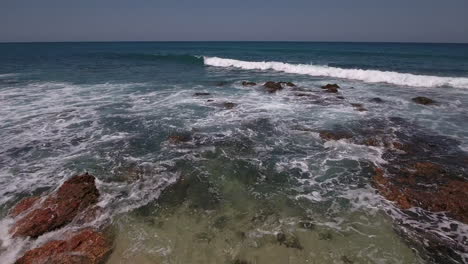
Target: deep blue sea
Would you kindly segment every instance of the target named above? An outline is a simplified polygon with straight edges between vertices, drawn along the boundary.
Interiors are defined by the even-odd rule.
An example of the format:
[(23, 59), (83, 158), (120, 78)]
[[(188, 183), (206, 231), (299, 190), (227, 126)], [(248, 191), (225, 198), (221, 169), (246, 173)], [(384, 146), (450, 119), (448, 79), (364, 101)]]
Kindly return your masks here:
[[(383, 147), (358, 145), (345, 139), (324, 142), (317, 131), (343, 128), (353, 132), (358, 128), (374, 127), (390, 138), (400, 133), (423, 133), (451, 139), (459, 151), (468, 152), (468, 44), (269, 42), (124, 42), (78, 43), (0, 43), (0, 218), (0, 263), (11, 263), (25, 250), (62, 234), (64, 229), (40, 238), (38, 243), (8, 238), (8, 210), (23, 197), (51, 191), (72, 175), (87, 171), (99, 178), (100, 202), (116, 234), (114, 251), (106, 263), (431, 263), (425, 252), (415, 247), (396, 231), (395, 224), (404, 217), (395, 216), (399, 210), (377, 193), (370, 182), (373, 167), (386, 163)], [(454, 241), (458, 255), (467, 254), (466, 238), (468, 227), (461, 223), (456, 235), (465, 238), (465, 243), (428, 217), (422, 226), (436, 228), (438, 234)], [(288, 87), (275, 93), (267, 93), (261, 85), (268, 81), (294, 82), (296, 89)], [(190, 183), (183, 193), (160, 195), (182, 179)], [(423, 95), (437, 101), (435, 105), (418, 105), (410, 99)], [(329, 83), (341, 86), (338, 94), (324, 92), (320, 87)], [(285, 233), (292, 242), (288, 246), (275, 242), (278, 233)], [(183, 142), (171, 142), (170, 135), (179, 135)], [(353, 104), (360, 104), (368, 111), (357, 111)], [(256, 86), (243, 86), (244, 81), (256, 82)]]

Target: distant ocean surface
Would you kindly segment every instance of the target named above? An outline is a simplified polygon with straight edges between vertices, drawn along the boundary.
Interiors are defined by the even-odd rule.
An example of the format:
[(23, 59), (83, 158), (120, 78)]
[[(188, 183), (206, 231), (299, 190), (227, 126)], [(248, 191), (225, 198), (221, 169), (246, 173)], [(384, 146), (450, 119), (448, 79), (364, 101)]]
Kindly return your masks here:
[[(0, 219), (0, 263), (12, 263), (31, 243), (8, 238), (8, 210), (22, 198), (50, 191), (72, 175), (86, 171), (96, 176), (101, 196), (99, 204), (104, 207), (116, 233), (115, 248), (107, 263), (432, 263), (431, 254), (415, 246), (396, 231), (394, 225), (407, 215), (377, 193), (371, 182), (374, 166), (385, 166), (387, 162), (385, 146), (365, 146), (349, 140), (323, 141), (318, 131), (342, 129), (359, 138), (358, 129), (373, 128), (391, 138), (416, 134), (435, 135), (450, 143), (446, 153), (467, 153), (468, 146), (468, 44), (269, 42), (107, 42), (103, 43), (0, 43)], [(434, 229), (439, 236), (449, 238), (456, 246), (448, 264), (466, 262), (468, 226), (450, 218), (431, 217), (426, 215), (424, 219), (404, 224)], [(261, 85), (268, 81), (293, 82), (298, 89), (287, 87), (275, 93), (266, 93)], [(185, 177), (190, 183), (181, 198), (163, 193)], [(271, 242), (279, 232), (289, 234), (302, 248)], [(419, 95), (436, 100), (436, 105), (419, 105), (411, 100)], [(319, 87), (337, 83), (340, 87), (338, 94), (326, 93)], [(443, 228), (453, 221), (460, 227), (452, 233)], [(173, 135), (183, 135), (180, 143), (167, 140)], [(302, 226), (306, 218), (314, 228)], [(463, 178), (467, 170), (457, 165)], [(255, 82), (253, 86), (242, 85), (244, 81)]]

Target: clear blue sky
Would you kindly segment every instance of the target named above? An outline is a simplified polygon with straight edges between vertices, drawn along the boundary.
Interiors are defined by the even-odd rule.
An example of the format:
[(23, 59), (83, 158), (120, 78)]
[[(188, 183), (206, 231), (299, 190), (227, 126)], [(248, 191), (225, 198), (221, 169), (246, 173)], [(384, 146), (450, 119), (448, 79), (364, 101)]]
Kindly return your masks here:
[(189, 40), (279, 40), (320, 41), (379, 41), (412, 42), (468, 42), (468, 0), (280, 0), (117, 0), (0, 0), (0, 41), (92, 41), (135, 40), (148, 41)]

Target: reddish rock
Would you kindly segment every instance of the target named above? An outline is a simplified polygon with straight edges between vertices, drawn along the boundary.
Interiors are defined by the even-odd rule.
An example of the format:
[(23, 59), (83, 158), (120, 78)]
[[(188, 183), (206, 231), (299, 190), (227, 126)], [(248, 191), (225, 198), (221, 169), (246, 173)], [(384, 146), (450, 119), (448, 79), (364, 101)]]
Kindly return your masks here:
[(270, 82), (267, 82), (263, 85), (269, 93), (273, 93), (283, 89), (281, 83), (269, 81)]
[(426, 210), (434, 212), (447, 212), (451, 217), (468, 224), (468, 181), (447, 176), (445, 171), (440, 165), (429, 162), (417, 162), (411, 166), (400, 169), (389, 175), (385, 175), (384, 170), (378, 168), (374, 177), (373, 176), (374, 185), (385, 198), (394, 202), (403, 209), (408, 209), (412, 207), (420, 207)]
[(33, 196), (35, 197), (31, 197), (25, 198), (22, 200), (17, 204), (10, 210), (10, 215), (13, 217), (15, 217), (31, 208), (40, 197), (38, 196)]
[[(99, 193), (95, 185), (95, 180), (94, 176), (87, 174), (75, 176), (66, 181), (56, 192), (46, 196), (44, 200), (39, 201), (37, 197), (28, 198), (22, 201), (11, 210), (11, 216), (18, 216), (23, 212), (27, 213), (15, 222), (10, 231), (13, 237), (24, 236), (37, 237), (45, 233), (61, 227), (69, 223), (80, 213), (90, 206), (96, 204), (98, 200)], [(31, 207), (31, 212), (25, 211)]]
[(352, 135), (347, 133), (341, 132), (322, 131), (319, 132), (321, 138), (324, 140), (328, 141), (333, 140), (348, 139), (352, 138)]
[(107, 256), (111, 253), (112, 245), (109, 239), (102, 233), (89, 228), (88, 228), (71, 235), (67, 240), (60, 240), (48, 242), (40, 247), (27, 251), (22, 257), (15, 262), (15, 264), (96, 264), (103, 263)]
[(168, 137), (170, 144), (178, 144), (188, 142), (192, 139), (190, 135), (172, 135)]

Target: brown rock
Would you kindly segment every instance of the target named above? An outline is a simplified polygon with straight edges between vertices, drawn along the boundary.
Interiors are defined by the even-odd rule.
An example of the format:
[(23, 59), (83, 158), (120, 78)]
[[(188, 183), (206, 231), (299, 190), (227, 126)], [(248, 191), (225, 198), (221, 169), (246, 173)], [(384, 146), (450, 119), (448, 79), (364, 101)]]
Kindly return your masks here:
[(10, 230), (13, 237), (24, 236), (37, 237), (45, 233), (61, 227), (69, 223), (81, 212), (90, 206), (96, 204), (98, 200), (99, 193), (95, 185), (95, 177), (86, 173), (86, 174), (75, 176), (66, 181), (56, 192), (49, 195), (42, 201), (32, 198), (21, 202), (11, 210), (11, 215), (14, 216), (20, 214), (29, 208), (34, 209), (18, 220), (16, 222)]
[(431, 105), (436, 103), (435, 101), (429, 98), (425, 97), (421, 97), (423, 96), (419, 97), (416, 97), (411, 100), (414, 102), (420, 104), (427, 105)]
[(440, 165), (429, 162), (418, 162), (409, 167), (401, 169), (393, 175), (385, 176), (383, 170), (378, 168), (374, 177), (374, 185), (386, 199), (396, 202), (397, 205), (403, 209), (407, 209), (413, 207), (419, 207), (434, 212), (447, 212), (451, 217), (468, 224), (468, 181), (447, 176), (445, 171)]
[(269, 93), (273, 93), (283, 89), (281, 83), (269, 81), (270, 82), (267, 82), (263, 85)]
[(31, 197), (25, 198), (22, 200), (17, 204), (10, 210), (10, 215), (13, 217), (15, 217), (31, 208), (40, 197), (38, 196), (33, 196), (35, 197)]
[(254, 82), (246, 81), (243, 81), (242, 84), (244, 86), (253, 86), (258, 85)]
[(230, 102), (227, 102), (223, 103), (223, 106), (227, 109), (231, 109), (237, 106), (237, 104)]
[(110, 241), (104, 234), (89, 228), (87, 228), (72, 235), (69, 239), (53, 241), (47, 243), (40, 247), (28, 251), (19, 259), (14, 264), (97, 264), (102, 263), (111, 252), (112, 246)]
[(168, 138), (170, 143), (173, 144), (178, 144), (187, 142), (191, 140), (192, 138), (191, 136), (187, 134), (188, 135), (183, 134), (185, 135), (172, 135)]
[(348, 139), (352, 138), (352, 135), (349, 134), (344, 132), (338, 132), (324, 131), (320, 131), (319, 133), (321, 138), (324, 140), (328, 141), (333, 140)]

